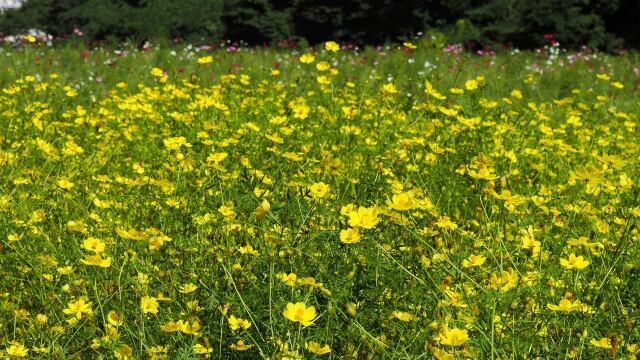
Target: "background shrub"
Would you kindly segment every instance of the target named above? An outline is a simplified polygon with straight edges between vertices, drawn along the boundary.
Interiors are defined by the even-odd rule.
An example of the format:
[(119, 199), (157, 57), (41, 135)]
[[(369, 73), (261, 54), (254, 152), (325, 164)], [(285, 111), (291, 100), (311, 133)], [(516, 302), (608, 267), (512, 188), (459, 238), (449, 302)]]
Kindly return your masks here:
[(635, 47), (640, 45), (640, 26), (629, 14), (640, 13), (640, 3), (634, 0), (542, 0), (533, 2), (526, 0), (410, 0), (403, 1), (383, 0), (184, 0), (179, 2), (168, 0), (27, 0), (22, 8), (5, 11), (0, 18), (0, 32), (7, 34), (38, 28), (54, 35), (68, 34), (77, 26), (93, 41), (108, 38), (142, 40), (156, 38), (182, 38), (197, 42), (210, 42), (222, 39), (243, 40), (253, 44), (260, 44), (290, 38), (314, 44), (331, 38), (358, 44), (378, 44), (409, 39), (417, 33), (437, 29), (446, 34), (448, 41), (465, 43), (474, 47), (493, 46), (510, 43), (520, 48), (534, 48), (549, 43), (544, 34), (551, 34), (563, 47), (577, 48), (583, 45), (606, 50), (614, 50), (620, 46)]

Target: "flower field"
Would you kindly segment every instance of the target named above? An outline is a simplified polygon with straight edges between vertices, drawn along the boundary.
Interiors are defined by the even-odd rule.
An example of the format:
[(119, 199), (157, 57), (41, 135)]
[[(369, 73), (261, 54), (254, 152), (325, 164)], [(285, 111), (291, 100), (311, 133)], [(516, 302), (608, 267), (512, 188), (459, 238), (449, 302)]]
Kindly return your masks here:
[(25, 45), (0, 50), (0, 320), (0, 358), (61, 359), (258, 359), (499, 359), (518, 358), (635, 359), (638, 352), (640, 289), (640, 151), (639, 110), (640, 60), (636, 54), (567, 53), (552, 45), (541, 51), (470, 54), (453, 45), (441, 49), (425, 40), (386, 47), (359, 49), (328, 42), (314, 49), (280, 49), (161, 47), (80, 50), (74, 46), (51, 48), (26, 39)]

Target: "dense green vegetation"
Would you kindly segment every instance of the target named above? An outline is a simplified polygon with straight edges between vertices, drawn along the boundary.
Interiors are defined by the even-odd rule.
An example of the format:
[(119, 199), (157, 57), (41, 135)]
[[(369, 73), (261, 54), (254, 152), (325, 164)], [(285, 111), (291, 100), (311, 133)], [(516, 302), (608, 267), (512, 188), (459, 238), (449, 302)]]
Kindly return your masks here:
[(10, 34), (31, 28), (37, 28), (57, 36), (70, 35), (75, 28), (80, 28), (89, 39), (132, 39), (138, 41), (162, 38), (179, 38), (195, 42), (216, 42), (222, 39), (243, 40), (251, 44), (273, 43), (286, 39), (314, 44), (330, 38), (357, 44), (380, 44), (390, 41), (405, 41), (420, 32), (435, 31), (443, 33), (449, 42), (459, 42), (473, 48), (508, 46), (523, 48), (534, 48), (545, 44), (544, 34), (550, 34), (565, 47), (576, 49), (583, 45), (606, 50), (615, 50), (621, 46), (636, 47), (640, 45), (640, 27), (631, 14), (640, 13), (640, 3), (634, 0), (543, 0), (539, 1), (517, 0), (410, 0), (402, 1), (380, 0), (203, 0), (28, 0), (21, 9), (7, 11), (0, 19), (0, 33)]
[(639, 341), (640, 261), (640, 149), (638, 97), (640, 73), (637, 54), (565, 53), (549, 46), (544, 53), (505, 51), (493, 56), (472, 56), (454, 47), (439, 49), (429, 37), (393, 46), (347, 51), (334, 41), (301, 50), (239, 48), (208, 51), (193, 46), (96, 48), (48, 47), (27, 36), (21, 45), (5, 46), (0, 52), (0, 161), (0, 358), (77, 359), (257, 359), (507, 359), (511, 358), (636, 359)]

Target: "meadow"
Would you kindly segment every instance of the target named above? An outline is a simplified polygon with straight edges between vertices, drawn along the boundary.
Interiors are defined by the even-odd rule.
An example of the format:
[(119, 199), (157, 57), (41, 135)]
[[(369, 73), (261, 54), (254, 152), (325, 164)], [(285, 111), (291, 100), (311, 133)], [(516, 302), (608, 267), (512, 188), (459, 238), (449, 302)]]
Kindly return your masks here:
[(252, 48), (224, 44), (213, 49), (182, 45), (110, 48), (75, 45), (52, 47), (26, 36), (20, 45), (5, 44), (0, 51), (0, 279), (0, 358), (59, 359), (317, 359), (635, 359), (638, 353), (640, 289), (640, 135), (638, 130), (640, 59), (635, 52), (613, 55), (589, 51), (565, 52), (556, 43), (538, 51), (501, 50), (497, 53), (470, 53), (456, 45), (440, 46), (427, 37), (408, 43), (361, 49), (329, 41), (314, 48)]

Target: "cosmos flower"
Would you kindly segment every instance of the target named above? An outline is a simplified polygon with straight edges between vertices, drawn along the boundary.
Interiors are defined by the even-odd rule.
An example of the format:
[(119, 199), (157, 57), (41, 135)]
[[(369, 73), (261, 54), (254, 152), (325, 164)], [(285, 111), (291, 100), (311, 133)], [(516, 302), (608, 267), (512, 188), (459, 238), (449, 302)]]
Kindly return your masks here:
[(157, 314), (159, 309), (159, 305), (157, 299), (153, 297), (145, 296), (140, 299), (140, 304), (143, 314), (151, 313), (152, 314)]
[(590, 263), (589, 261), (585, 260), (584, 260), (583, 256), (577, 256), (573, 253), (571, 253), (568, 258), (561, 258), (560, 260), (560, 264), (564, 267), (568, 269), (572, 269), (581, 270), (587, 267)]
[(28, 351), (29, 351), (25, 346), (18, 342), (12, 342), (5, 350), (6, 354), (12, 357), (16, 357), (18, 358), (25, 357), (28, 355)]
[(311, 197), (315, 199), (320, 199), (326, 197), (329, 192), (329, 186), (323, 182), (313, 183), (310, 187), (309, 185), (309, 190), (311, 194)]
[(316, 317), (316, 310), (314, 306), (307, 307), (304, 302), (297, 302), (296, 304), (288, 303), (285, 310), (283, 312), (284, 317), (289, 320), (293, 322), (298, 322), (302, 325), (306, 327), (312, 325)]
[(393, 195), (391, 201), (388, 201), (388, 206), (393, 209), (399, 211), (404, 211), (411, 210), (417, 207), (418, 205), (415, 200), (413, 194), (410, 192), (404, 192)]
[(244, 351), (248, 350), (254, 346), (251, 344), (247, 344), (243, 341), (245, 340), (238, 340), (238, 341), (230, 346), (231, 349), (237, 351)]
[(358, 228), (347, 228), (349, 229), (344, 229), (340, 231), (340, 241), (345, 244), (352, 244), (357, 243), (361, 240), (361, 236), (359, 231)]
[(378, 216), (379, 216), (379, 212), (378, 208), (374, 206), (375, 207), (359, 207), (357, 211), (353, 211), (349, 213), (349, 225), (355, 228), (360, 227), (366, 229), (372, 229), (376, 227), (380, 220)]
[(112, 262), (112, 257), (103, 258), (101, 254), (97, 253), (93, 255), (85, 255), (84, 259), (81, 259), (80, 262), (85, 265), (94, 266), (105, 268), (109, 268), (111, 266)]
[(83, 314), (90, 315), (93, 313), (91, 308), (92, 302), (87, 302), (82, 298), (74, 301), (69, 302), (67, 308), (64, 309), (63, 312), (68, 315), (73, 315), (76, 319), (80, 320)]
[(340, 50), (340, 48), (339, 44), (333, 41), (327, 41), (329, 42), (325, 42), (325, 49), (332, 52), (336, 52)]
[(231, 330), (237, 330), (241, 328), (245, 330), (249, 328), (252, 324), (250, 322), (246, 320), (241, 318), (237, 318), (233, 315), (230, 315), (228, 319), (228, 323)]
[(463, 329), (445, 327), (438, 333), (438, 339), (442, 345), (451, 346), (458, 346), (463, 344), (469, 339), (468, 335), (467, 330)]
[(198, 64), (208, 64), (213, 62), (213, 56), (209, 56), (211, 55), (207, 56), (206, 56), (198, 58), (197, 61)]
[(593, 346), (605, 349), (611, 349), (613, 346), (610, 338), (606, 337), (601, 337), (603, 338), (597, 339), (599, 340), (593, 339), (590, 340), (590, 344)]
[(326, 344), (323, 346), (319, 343), (312, 341), (308, 341), (310, 342), (305, 342), (305, 348), (310, 352), (316, 355), (323, 355), (327, 354), (331, 352), (330, 346)]
[(301, 55), (299, 59), (301, 63), (309, 64), (314, 62), (315, 58), (312, 54), (308, 53), (304, 53), (306, 54)]

